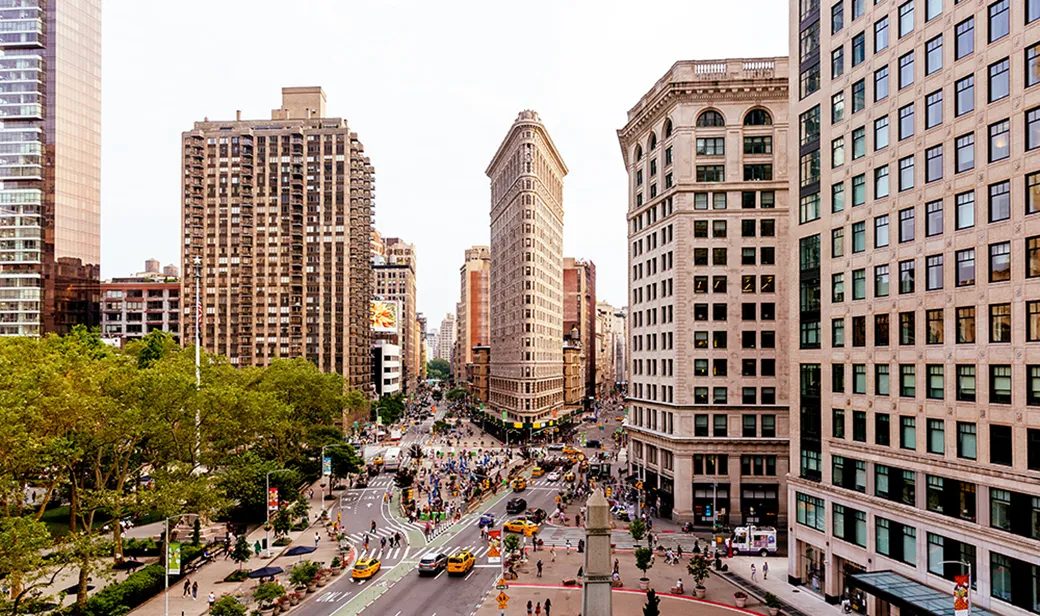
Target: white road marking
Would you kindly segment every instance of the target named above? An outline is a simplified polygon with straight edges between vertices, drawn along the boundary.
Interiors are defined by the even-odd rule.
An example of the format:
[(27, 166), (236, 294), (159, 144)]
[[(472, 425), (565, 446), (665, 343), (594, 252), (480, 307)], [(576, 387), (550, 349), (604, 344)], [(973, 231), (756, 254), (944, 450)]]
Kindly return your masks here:
[(469, 574), (466, 576), (465, 580), (468, 580), (475, 572), (475, 570), (471, 570)]
[(446, 569), (442, 569), (435, 577), (434, 580), (439, 579), (439, 577), (445, 573)]

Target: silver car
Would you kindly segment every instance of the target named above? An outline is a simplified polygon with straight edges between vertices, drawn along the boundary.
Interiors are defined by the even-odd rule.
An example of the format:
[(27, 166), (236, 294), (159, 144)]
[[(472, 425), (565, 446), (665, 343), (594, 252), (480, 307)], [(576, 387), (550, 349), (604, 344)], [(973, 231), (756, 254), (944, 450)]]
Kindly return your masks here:
[(447, 554), (431, 552), (423, 556), (418, 565), (418, 571), (420, 575), (428, 573), (432, 574), (437, 572), (446, 567), (447, 561)]

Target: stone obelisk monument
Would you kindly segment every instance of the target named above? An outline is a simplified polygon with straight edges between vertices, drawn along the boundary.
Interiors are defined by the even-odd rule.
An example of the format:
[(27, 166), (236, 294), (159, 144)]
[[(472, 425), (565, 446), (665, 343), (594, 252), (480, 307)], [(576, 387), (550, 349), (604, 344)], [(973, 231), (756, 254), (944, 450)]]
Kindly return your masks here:
[(609, 505), (600, 489), (596, 489), (587, 502), (587, 511), (585, 523), (586, 538), (582, 606), (582, 614), (600, 616), (612, 615), (611, 580), (612, 569), (611, 552), (611, 530)]

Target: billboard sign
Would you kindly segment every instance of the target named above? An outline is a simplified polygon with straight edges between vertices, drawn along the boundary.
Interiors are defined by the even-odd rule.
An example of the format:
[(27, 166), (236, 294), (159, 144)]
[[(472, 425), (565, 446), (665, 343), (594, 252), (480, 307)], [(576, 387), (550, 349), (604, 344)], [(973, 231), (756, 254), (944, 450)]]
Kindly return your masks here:
[(371, 303), (371, 317), (370, 319), (372, 331), (379, 333), (398, 333), (400, 328), (399, 313), (400, 315), (400, 305), (398, 301), (374, 300)]

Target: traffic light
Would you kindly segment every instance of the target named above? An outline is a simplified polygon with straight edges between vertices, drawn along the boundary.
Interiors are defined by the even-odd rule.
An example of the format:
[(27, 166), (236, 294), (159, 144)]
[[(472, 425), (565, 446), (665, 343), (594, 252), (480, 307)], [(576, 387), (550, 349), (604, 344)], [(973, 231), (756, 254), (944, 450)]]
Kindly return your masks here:
[(608, 498), (612, 497), (611, 496), (611, 487), (607, 486), (605, 490), (605, 496)]
[(411, 502), (413, 499), (413, 488), (409, 488), (405, 490), (404, 494), (404, 498), (405, 502)]

